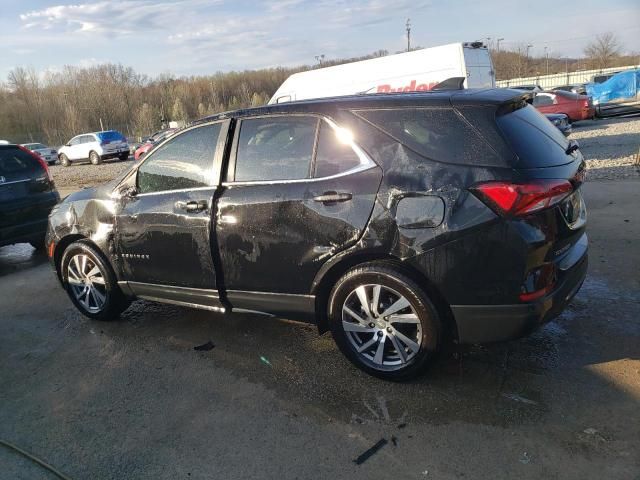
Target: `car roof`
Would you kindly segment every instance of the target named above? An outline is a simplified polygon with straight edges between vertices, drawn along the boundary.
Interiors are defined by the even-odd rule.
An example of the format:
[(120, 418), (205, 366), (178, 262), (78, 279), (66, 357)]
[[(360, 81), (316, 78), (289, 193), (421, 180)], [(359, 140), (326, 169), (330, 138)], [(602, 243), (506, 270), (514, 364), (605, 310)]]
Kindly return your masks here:
[(531, 93), (505, 88), (496, 88), (494, 89), (471, 89), (422, 92), (400, 93), (367, 94), (302, 100), (224, 112), (206, 117), (195, 121), (191, 125), (233, 117), (239, 117), (274, 114), (321, 112), (331, 108), (336, 109), (362, 109), (379, 107), (384, 108), (416, 106), (424, 107), (431, 106), (491, 105), (496, 106), (530, 97)]

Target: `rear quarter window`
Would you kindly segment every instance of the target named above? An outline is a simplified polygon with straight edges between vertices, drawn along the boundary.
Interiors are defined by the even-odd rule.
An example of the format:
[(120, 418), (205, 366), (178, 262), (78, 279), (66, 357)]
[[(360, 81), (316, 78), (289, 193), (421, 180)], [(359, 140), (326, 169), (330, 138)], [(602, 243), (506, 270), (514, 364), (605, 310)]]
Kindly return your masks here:
[(464, 165), (497, 166), (503, 165), (498, 155), (478, 132), (464, 118), (451, 108), (403, 108), (401, 109), (367, 110), (359, 110), (353, 112), (423, 157), (441, 162)]
[(497, 122), (506, 139), (518, 157), (514, 167), (519, 168), (540, 168), (561, 165), (572, 162), (574, 158), (566, 153), (569, 143), (565, 136), (549, 121), (530, 104), (524, 107), (497, 117)]

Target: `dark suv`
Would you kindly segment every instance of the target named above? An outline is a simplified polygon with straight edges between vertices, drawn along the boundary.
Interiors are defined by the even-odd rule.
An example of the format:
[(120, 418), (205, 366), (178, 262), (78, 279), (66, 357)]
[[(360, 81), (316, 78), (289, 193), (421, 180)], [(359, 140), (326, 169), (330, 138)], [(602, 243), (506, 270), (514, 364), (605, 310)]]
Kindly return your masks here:
[(6, 144), (0, 146), (0, 246), (23, 242), (28, 242), (38, 249), (44, 248), (47, 228), (47, 218), (52, 208), (60, 199), (58, 193), (55, 188), (46, 163), (39, 155), (22, 146)]
[(474, 343), (509, 339), (525, 334), (560, 313), (579, 289), (587, 270), (586, 212), (580, 189), (585, 169), (581, 152), (527, 102), (529, 94), (505, 89), (360, 96), (287, 103), (217, 115), (200, 120), (155, 147), (140, 165), (108, 184), (71, 195), (52, 212), (47, 240), (58, 277), (75, 305), (89, 318), (110, 319), (121, 313), (135, 297), (223, 312), (252, 312), (315, 320), (321, 333), (330, 329), (342, 352), (362, 370), (387, 379), (402, 379), (417, 374), (429, 361), (447, 337)]

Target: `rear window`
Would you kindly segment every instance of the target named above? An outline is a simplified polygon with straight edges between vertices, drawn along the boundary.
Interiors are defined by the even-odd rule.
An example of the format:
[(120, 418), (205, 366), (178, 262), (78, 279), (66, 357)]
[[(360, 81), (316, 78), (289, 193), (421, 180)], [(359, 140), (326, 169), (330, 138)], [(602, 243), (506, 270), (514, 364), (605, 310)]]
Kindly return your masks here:
[(4, 182), (27, 178), (36, 173), (41, 173), (43, 168), (38, 160), (31, 155), (15, 147), (10, 147), (6, 148), (0, 148), (0, 176), (4, 177)]
[(497, 154), (470, 124), (460, 115), (450, 108), (404, 108), (402, 109), (374, 110), (362, 110), (354, 112), (396, 139), (417, 153), (430, 159), (448, 163), (468, 165), (485, 165), (490, 166), (501, 165), (500, 159)]
[(515, 111), (497, 117), (497, 122), (508, 142), (518, 157), (515, 167), (520, 168), (537, 168), (561, 165), (572, 162), (573, 157), (566, 154), (569, 142), (559, 129), (557, 128), (531, 105), (528, 105)]
[(101, 141), (109, 142), (112, 141), (125, 141), (125, 137), (119, 132), (115, 131), (107, 131), (105, 132), (101, 132), (97, 134), (97, 135)]

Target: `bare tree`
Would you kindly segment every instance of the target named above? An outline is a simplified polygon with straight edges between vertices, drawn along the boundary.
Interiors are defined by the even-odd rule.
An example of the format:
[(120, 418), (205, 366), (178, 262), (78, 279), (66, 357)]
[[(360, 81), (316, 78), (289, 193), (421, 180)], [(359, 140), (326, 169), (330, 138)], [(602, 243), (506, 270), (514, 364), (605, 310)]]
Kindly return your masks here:
[(612, 63), (612, 61), (620, 55), (621, 49), (620, 45), (614, 34), (610, 32), (595, 36), (597, 37), (584, 48), (584, 53), (594, 68), (608, 68)]

